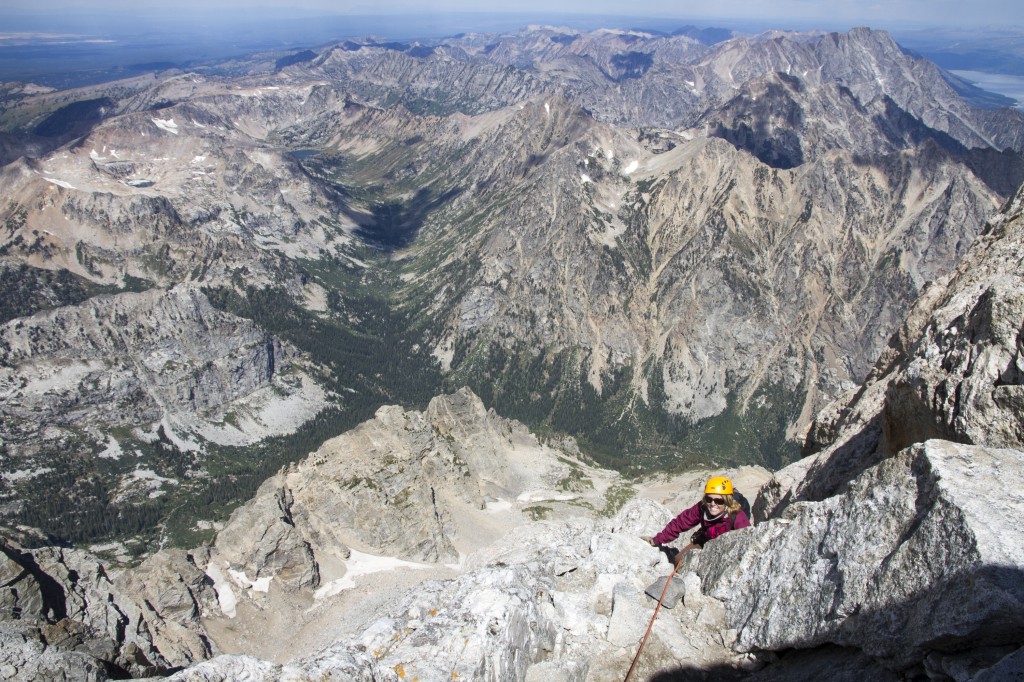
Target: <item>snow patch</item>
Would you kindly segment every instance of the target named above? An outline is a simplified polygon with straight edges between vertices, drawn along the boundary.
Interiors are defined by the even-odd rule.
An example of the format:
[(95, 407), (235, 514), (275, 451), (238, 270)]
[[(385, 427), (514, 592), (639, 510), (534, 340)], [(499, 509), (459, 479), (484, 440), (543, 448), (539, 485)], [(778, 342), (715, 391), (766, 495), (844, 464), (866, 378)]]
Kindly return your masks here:
[(235, 618), (236, 614), (237, 599), (229, 583), (220, 569), (212, 560), (207, 567), (205, 573), (213, 580), (219, 605), (223, 614), (229, 618)]
[(585, 184), (588, 183), (592, 183), (592, 182), (591, 178), (587, 175), (585, 174), (581, 174), (581, 182)]
[(214, 530), (218, 532), (223, 529), (224, 525), (221, 521), (200, 520), (196, 522), (196, 529), (201, 530)]
[(346, 562), (346, 571), (345, 575), (322, 586), (314, 593), (314, 599), (321, 600), (335, 595), (345, 590), (355, 588), (355, 578), (379, 572), (402, 568), (421, 569), (431, 568), (432, 565), (405, 561), (392, 557), (371, 555), (351, 549), (351, 553)]
[(20, 470), (12, 472), (5, 472), (0, 475), (4, 479), (8, 481), (14, 481), (32, 478), (53, 471), (53, 469), (48, 467), (43, 467), (43, 468), (32, 470)]
[(544, 106), (545, 108), (546, 113), (550, 118), (550, 107), (549, 103), (545, 102)]
[(568, 501), (577, 499), (577, 495), (571, 494), (553, 492), (540, 490), (541, 491), (530, 491), (520, 494), (517, 498), (517, 502), (521, 504), (531, 503), (545, 501)]
[(173, 119), (162, 119), (152, 118), (151, 121), (160, 129), (173, 134), (177, 135), (179, 131), (177, 125)]
[(265, 576), (253, 581), (249, 579), (244, 571), (238, 571), (228, 568), (228, 572), (234, 583), (243, 589), (248, 588), (255, 592), (260, 592), (265, 593), (269, 592), (269, 586), (273, 576)]
[(633, 160), (623, 170), (624, 174), (628, 175), (636, 171), (639, 165), (638, 160)]
[(134, 479), (151, 481), (162, 484), (163, 483), (178, 485), (179, 482), (175, 479), (163, 477), (159, 475), (154, 471), (149, 469), (137, 469), (130, 474)]
[(45, 180), (51, 183), (64, 188), (75, 190), (77, 188), (68, 182), (57, 179), (55, 179), (44, 176)]
[(509, 500), (501, 499), (489, 500), (485, 503), (485, 510), (489, 513), (497, 513), (511, 510), (513, 505)]
[(123, 454), (123, 451), (118, 441), (112, 436), (108, 434), (108, 440), (106, 448), (98, 454), (98, 457), (106, 459), (111, 459), (115, 460), (120, 459)]

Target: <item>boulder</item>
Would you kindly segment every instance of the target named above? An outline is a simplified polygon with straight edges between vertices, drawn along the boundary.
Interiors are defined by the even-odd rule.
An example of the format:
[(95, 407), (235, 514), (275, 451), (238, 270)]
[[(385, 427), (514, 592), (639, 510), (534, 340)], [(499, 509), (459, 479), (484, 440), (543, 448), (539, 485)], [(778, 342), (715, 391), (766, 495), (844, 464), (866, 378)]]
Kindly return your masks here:
[(245, 571), (248, 578), (254, 581), (263, 577), (277, 578), (288, 586), (316, 588), (320, 582), (319, 568), (309, 544), (293, 518), (294, 495), (284, 482), (284, 475), (279, 475), (265, 481), (251, 502), (234, 511), (227, 527), (231, 530), (219, 534), (216, 545), (217, 554), (231, 558), (231, 564)]
[(42, 586), (39, 581), (44, 578), (31, 570), (32, 563), (30, 557), (12, 546), (5, 543), (0, 545), (0, 620), (10, 620), (23, 619), (34, 620), (46, 617), (46, 609)]
[(0, 680), (16, 682), (104, 682), (118, 677), (111, 675), (110, 664), (87, 652), (68, 650), (46, 643), (44, 633), (38, 629), (8, 622), (0, 622)]
[(150, 632), (154, 646), (172, 667), (183, 666), (209, 658), (215, 651), (200, 622), (201, 615), (212, 611), (216, 603), (217, 595), (209, 578), (196, 562), (205, 566), (203, 552), (190, 553), (177, 549), (159, 551), (134, 570), (124, 571), (114, 579), (115, 585), (135, 603), (139, 605), (139, 614)]

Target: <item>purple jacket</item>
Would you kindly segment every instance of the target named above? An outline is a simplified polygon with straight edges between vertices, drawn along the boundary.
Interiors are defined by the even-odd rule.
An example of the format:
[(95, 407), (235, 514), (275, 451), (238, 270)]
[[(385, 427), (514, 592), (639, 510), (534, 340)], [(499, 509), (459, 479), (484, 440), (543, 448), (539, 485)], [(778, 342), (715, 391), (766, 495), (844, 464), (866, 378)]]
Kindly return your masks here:
[(674, 541), (682, 532), (700, 525), (700, 529), (693, 535), (692, 540), (695, 544), (702, 545), (706, 542), (732, 530), (751, 526), (749, 520), (745, 513), (741, 510), (732, 515), (727, 513), (713, 520), (704, 519), (702, 513), (702, 506), (699, 502), (692, 507), (685, 510), (667, 524), (665, 528), (653, 538), (654, 544), (661, 545)]

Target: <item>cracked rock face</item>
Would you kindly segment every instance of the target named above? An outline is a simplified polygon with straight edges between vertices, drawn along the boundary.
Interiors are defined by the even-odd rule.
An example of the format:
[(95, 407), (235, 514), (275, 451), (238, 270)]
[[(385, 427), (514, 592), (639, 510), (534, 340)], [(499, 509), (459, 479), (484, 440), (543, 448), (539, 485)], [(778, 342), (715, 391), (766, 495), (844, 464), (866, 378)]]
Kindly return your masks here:
[[(226, 679), (244, 669), (255, 680), (287, 679), (392, 680), (417, 678), (424, 681), (460, 679), (489, 680), (563, 680), (570, 682), (621, 680), (630, 663), (631, 649), (641, 638), (656, 604), (642, 593), (645, 585), (669, 571), (663, 554), (626, 529), (651, 532), (670, 516), (663, 506), (642, 499), (629, 502), (614, 519), (582, 519), (526, 524), (498, 542), (469, 556), (463, 573), (454, 579), (425, 581), (395, 599), (361, 625), (355, 635), (340, 640), (316, 654), (286, 664), (262, 667), (250, 658), (224, 655), (171, 677), (176, 680)], [(638, 672), (640, 680), (693, 663), (733, 670), (760, 667), (756, 657), (731, 651), (723, 636), (725, 612), (721, 602), (696, 591), (674, 610), (661, 612)]]
[(0, 330), (0, 389), (3, 393), (3, 437), (16, 442), (34, 439), (45, 425), (118, 427), (158, 421), (165, 415), (213, 416), (219, 409), (267, 385), (286, 356), (281, 343), (258, 328), (252, 321), (215, 310), (197, 287), (182, 285), (166, 292), (156, 289), (144, 293), (92, 298), (81, 306), (62, 308), (6, 323)]
[(84, 551), (49, 547), (27, 550), (5, 537), (1, 549), (3, 556), (0, 566), (4, 579), (0, 600), (4, 610), (0, 625), (0, 674), (5, 679), (34, 680), (103, 680), (120, 677), (157, 674), (207, 658), (214, 652), (198, 623), (201, 603), (209, 599), (209, 581), (182, 551), (159, 554), (127, 576), (110, 577), (101, 563)]
[(934, 440), (913, 446), (871, 468), (852, 481), (846, 492), (819, 502), (794, 502), (780, 517), (728, 536), (699, 555), (694, 570), (703, 577), (704, 591), (727, 602), (728, 623), (738, 631), (737, 645), (741, 650), (811, 648), (828, 642), (858, 648), (903, 670), (920, 664), (926, 657), (1018, 643), (1024, 628), (1024, 554), (1016, 518), (1024, 503), (1017, 481), (1024, 468), (1022, 452)]

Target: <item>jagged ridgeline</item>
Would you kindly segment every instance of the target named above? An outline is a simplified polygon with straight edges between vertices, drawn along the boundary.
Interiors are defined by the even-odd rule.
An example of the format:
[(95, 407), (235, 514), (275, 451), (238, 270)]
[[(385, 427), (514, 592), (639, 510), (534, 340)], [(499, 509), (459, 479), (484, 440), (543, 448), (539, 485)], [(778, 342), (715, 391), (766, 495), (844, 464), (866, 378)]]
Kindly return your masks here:
[(31, 86), (2, 89), (0, 274), (5, 296), (0, 351), (4, 515), (79, 542), (132, 535), (141, 554), (148, 536), (191, 546), (266, 477), (391, 403), (422, 408), (431, 397), (467, 385), (493, 409), (542, 433), (574, 436), (590, 457), (625, 471), (758, 462), (775, 469), (798, 456), (803, 431), (819, 408), (862, 381), (925, 283), (949, 271), (1023, 176), (1024, 119), (1018, 111), (978, 109), (955, 92), (935, 65), (908, 55), (886, 34), (861, 28), (845, 34), (778, 34), (706, 44), (692, 38), (616, 31), (581, 34), (544, 28), (503, 35), (470, 35), (427, 43), (344, 42), (328, 48), (56, 92)]

